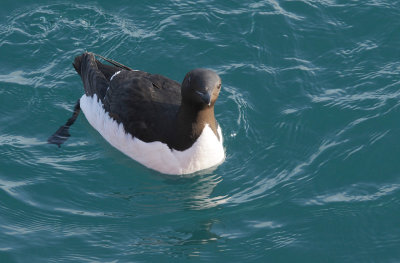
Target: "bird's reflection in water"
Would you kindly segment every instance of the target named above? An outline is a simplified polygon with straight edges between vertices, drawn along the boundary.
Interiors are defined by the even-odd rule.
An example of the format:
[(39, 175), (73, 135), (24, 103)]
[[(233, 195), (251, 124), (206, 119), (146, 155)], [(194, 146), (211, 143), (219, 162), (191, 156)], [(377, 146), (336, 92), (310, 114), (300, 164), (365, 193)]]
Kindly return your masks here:
[(222, 182), (222, 178), (219, 174), (212, 173), (215, 168), (211, 168), (194, 174), (181, 176), (173, 176), (163, 175), (166, 184), (172, 185), (176, 185), (178, 189), (175, 190), (180, 191), (178, 195), (182, 198), (183, 204), (183, 208), (189, 210), (197, 210), (208, 209), (226, 203), (230, 198), (226, 195), (220, 195), (213, 193), (217, 185)]
[(189, 236), (185, 239), (180, 241), (177, 245), (195, 245), (206, 244), (210, 242), (218, 240), (221, 237), (216, 234), (212, 232), (212, 227), (216, 220), (205, 220), (207, 221), (199, 222), (199, 224), (196, 228), (188, 230), (182, 229), (178, 231)]

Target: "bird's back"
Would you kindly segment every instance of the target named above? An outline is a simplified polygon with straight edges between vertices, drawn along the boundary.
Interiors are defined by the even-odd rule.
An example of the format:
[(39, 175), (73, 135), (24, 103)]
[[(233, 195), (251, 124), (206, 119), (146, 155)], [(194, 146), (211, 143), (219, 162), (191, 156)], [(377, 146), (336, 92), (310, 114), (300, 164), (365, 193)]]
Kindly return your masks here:
[(105, 65), (94, 58), (93, 54), (89, 53), (85, 53), (75, 59), (74, 64), (75, 69), (80, 75), (84, 84), (85, 94), (92, 97), (96, 95), (101, 102), (105, 111), (116, 121), (123, 124), (125, 131), (145, 142), (160, 141), (169, 145), (167, 139), (170, 135), (174, 120), (179, 108), (181, 100), (180, 84), (177, 82), (163, 76), (156, 74), (152, 74), (142, 71), (131, 71), (113, 66)]

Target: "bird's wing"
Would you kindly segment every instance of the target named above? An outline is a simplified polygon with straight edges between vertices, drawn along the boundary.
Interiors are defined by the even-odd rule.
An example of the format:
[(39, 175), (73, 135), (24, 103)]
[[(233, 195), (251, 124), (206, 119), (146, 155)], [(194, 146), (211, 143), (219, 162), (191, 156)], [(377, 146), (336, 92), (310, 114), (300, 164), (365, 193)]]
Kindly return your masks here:
[(181, 97), (180, 92), (180, 84), (174, 81), (159, 75), (154, 75), (140, 71), (131, 71), (123, 70), (113, 77), (107, 90), (104, 99), (104, 107), (111, 117), (115, 119), (118, 123), (122, 123), (126, 131), (132, 135), (146, 142), (157, 141), (164, 141), (170, 131), (172, 125), (180, 104)]

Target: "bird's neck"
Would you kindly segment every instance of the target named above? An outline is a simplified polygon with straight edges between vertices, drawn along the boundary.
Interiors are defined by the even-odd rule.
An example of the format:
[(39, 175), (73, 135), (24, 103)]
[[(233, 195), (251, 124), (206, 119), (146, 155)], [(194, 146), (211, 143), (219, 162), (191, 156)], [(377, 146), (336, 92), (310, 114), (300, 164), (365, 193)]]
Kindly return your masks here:
[(201, 134), (205, 126), (209, 125), (218, 138), (217, 123), (215, 119), (214, 112), (214, 106), (207, 106), (200, 108), (194, 106), (189, 104), (182, 103), (180, 108), (177, 114), (175, 123), (176, 127), (175, 132), (174, 148), (178, 150), (184, 150), (191, 147), (193, 144)]

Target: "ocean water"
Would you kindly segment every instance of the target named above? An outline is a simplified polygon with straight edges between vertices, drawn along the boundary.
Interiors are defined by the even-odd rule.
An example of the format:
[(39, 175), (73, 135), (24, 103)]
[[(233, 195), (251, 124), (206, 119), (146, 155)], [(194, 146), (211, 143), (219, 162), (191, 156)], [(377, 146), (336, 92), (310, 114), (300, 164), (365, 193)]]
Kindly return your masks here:
[[(21, 1), (2, 0), (0, 12), (0, 262), (400, 262), (400, 0), (346, 1), (342, 0), (186, 1)], [(72, 136), (61, 148), (47, 144), (47, 138), (70, 117), (75, 102), (83, 93), (82, 83), (71, 64), (74, 57), (85, 51), (95, 52), (137, 69), (165, 75), (180, 82), (189, 69), (200, 67), (213, 69), (222, 77), (223, 87), (215, 109), (217, 119), (222, 127), (227, 156), (226, 161), (215, 170), (188, 176), (166, 176), (145, 168), (110, 146), (89, 124), (82, 113), (70, 131)]]

